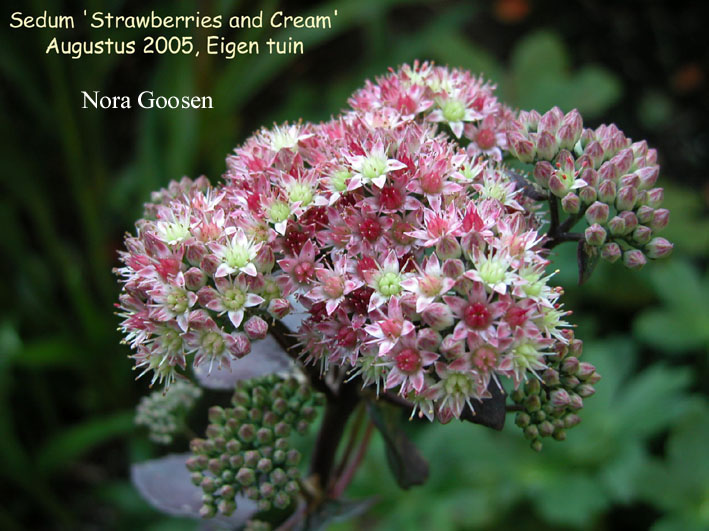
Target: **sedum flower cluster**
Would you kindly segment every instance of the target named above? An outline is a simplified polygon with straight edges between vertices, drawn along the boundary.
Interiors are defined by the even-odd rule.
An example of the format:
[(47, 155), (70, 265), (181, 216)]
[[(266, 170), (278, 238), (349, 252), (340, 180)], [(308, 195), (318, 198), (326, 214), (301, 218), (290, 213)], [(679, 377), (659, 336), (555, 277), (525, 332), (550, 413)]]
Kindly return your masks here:
[(154, 391), (149, 395), (142, 398), (136, 409), (135, 424), (149, 428), (149, 439), (158, 444), (170, 444), (173, 440), (173, 436), (185, 426), (185, 418), (198, 398), (202, 396), (202, 389), (189, 382), (179, 381), (164, 391)]
[(542, 116), (535, 111), (521, 112), (508, 133), (510, 150), (523, 162), (535, 163), (533, 173), (536, 183), (561, 200), (561, 208), (575, 221), (584, 217), (589, 225), (583, 233), (586, 244), (600, 249), (600, 256), (611, 263), (621, 258), (627, 268), (638, 269), (645, 265), (648, 259), (662, 258), (671, 252), (672, 244), (656, 234), (666, 226), (669, 220), (669, 210), (660, 207), (663, 200), (663, 189), (655, 186), (659, 173), (656, 150), (650, 149), (645, 141), (632, 142), (614, 125), (603, 125), (595, 129), (584, 129), (580, 114), (575, 110), (565, 114), (555, 106)]
[(292, 447), (289, 437), (293, 431), (304, 434), (316, 415), (315, 406), (319, 403), (320, 395), (314, 394), (308, 384), (299, 382), (294, 378), (282, 379), (274, 374), (264, 377), (240, 382), (232, 398), (233, 407), (225, 408), (215, 406), (209, 409), (209, 422), (205, 439), (191, 440), (191, 449), (194, 455), (187, 460), (187, 467), (192, 473), (192, 482), (203, 489), (201, 515), (207, 517), (232, 514), (236, 508), (235, 495), (241, 495), (257, 502), (259, 511), (268, 511), (273, 507), (283, 510), (290, 505), (293, 497), (301, 491), (298, 482), (300, 475), (299, 465), (301, 453)]
[[(621, 257), (630, 268), (667, 254), (672, 245), (654, 234), (667, 223), (668, 213), (659, 207), (663, 190), (656, 187), (656, 154), (643, 142), (632, 143), (614, 125), (585, 130), (578, 112), (516, 113), (498, 102), (492, 85), (464, 71), (415, 62), (366, 85), (349, 99), (350, 109), (322, 124), (289, 123), (258, 131), (229, 157), (223, 182), (214, 188), (204, 179), (184, 179), (155, 195), (134, 235), (127, 235), (118, 273), (124, 283), (120, 301), (122, 327), (138, 370), (169, 386), (188, 364), (216, 369), (249, 354), (252, 342), (265, 337), (272, 322), (295, 311), (303, 314), (296, 333), (305, 363), (318, 364), (324, 374), (332, 367), (346, 367), (351, 377), (381, 393), (395, 393), (408, 400), (420, 415), (446, 422), (491, 396), (490, 388), (510, 379), (513, 387), (531, 395), (545, 374), (557, 370), (559, 355), (574, 341), (558, 287), (552, 285), (541, 201), (560, 204), (569, 215), (568, 228), (585, 216), (589, 225), (582, 237), (611, 261)], [(505, 164), (511, 160), (529, 164), (534, 181), (521, 186)], [(564, 384), (568, 394), (581, 392)]]

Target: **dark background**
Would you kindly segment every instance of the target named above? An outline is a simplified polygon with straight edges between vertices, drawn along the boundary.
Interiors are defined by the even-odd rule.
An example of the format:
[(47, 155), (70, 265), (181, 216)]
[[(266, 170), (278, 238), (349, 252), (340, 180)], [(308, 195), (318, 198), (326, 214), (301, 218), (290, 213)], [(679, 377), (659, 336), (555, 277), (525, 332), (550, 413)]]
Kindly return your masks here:
[[(605, 374), (581, 424), (563, 444), (549, 443), (542, 454), (533, 453), (513, 425), (499, 435), (469, 424), (411, 427), (433, 470), (428, 486), (400, 492), (386, 471), (381, 445), (377, 443), (349, 492), (354, 498), (379, 493), (380, 502), (369, 514), (339, 527), (343, 529), (691, 529), (709, 529), (708, 388), (709, 314), (709, 181), (705, 173), (709, 159), (709, 41), (702, 2), (646, 2), (497, 0), (493, 2), (389, 0), (264, 2), (86, 2), (82, 6), (55, 1), (18, 3), (5, 7), (0, 36), (2, 171), (0, 201), (0, 529), (191, 529), (194, 522), (163, 517), (139, 498), (128, 481), (129, 464), (160, 454), (132, 424), (133, 409), (148, 383), (134, 380), (112, 308), (119, 289), (111, 272), (123, 233), (131, 228), (150, 192), (183, 175), (220, 178), (226, 154), (259, 126), (287, 120), (322, 120), (344, 108), (347, 96), (367, 79), (415, 58), (468, 68), (497, 82), (501, 99), (516, 108), (579, 107), (588, 126), (614, 121), (633, 139), (646, 138), (659, 152), (667, 204), (673, 216), (665, 235), (677, 244), (673, 258), (632, 275), (620, 266), (602, 265), (586, 287), (575, 285), (573, 249), (562, 249), (556, 257), (568, 307), (573, 309), (589, 358)], [(122, 14), (157, 13), (250, 14), (284, 9), (289, 14), (340, 12), (331, 29), (276, 32), (273, 38), (304, 40), (306, 52), (303, 56), (243, 56), (230, 61), (218, 57), (128, 56), (87, 56), (79, 60), (43, 54), (50, 38), (82, 40), (86, 31), (9, 30), (10, 12), (68, 14), (85, 8)], [(80, 90), (134, 96), (147, 88), (163, 95), (213, 95), (214, 110), (81, 110)], [(240, 30), (237, 38), (265, 40), (273, 30)], [(109, 36), (140, 40), (147, 32), (133, 30)]]

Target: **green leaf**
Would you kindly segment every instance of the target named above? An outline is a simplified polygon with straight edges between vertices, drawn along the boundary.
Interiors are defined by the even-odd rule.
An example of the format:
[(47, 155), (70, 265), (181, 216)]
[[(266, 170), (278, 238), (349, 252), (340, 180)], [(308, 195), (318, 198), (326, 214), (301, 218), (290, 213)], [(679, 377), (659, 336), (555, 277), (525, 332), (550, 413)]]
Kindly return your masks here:
[(371, 419), (381, 434), (385, 443), (387, 460), (391, 471), (400, 487), (404, 489), (425, 483), (429, 475), (429, 468), (428, 464), (414, 444), (407, 436), (398, 424), (400, 416), (400, 410), (387, 404), (375, 404), (369, 401), (368, 408)]
[(527, 82), (535, 83), (540, 78), (546, 76), (562, 76), (568, 68), (568, 56), (565, 46), (557, 34), (546, 30), (542, 30), (526, 36), (517, 43), (512, 54), (511, 67), (519, 83), (523, 84)]
[(50, 439), (39, 452), (36, 459), (37, 468), (46, 473), (50, 473), (70, 463), (95, 447), (115, 437), (121, 436), (133, 430), (133, 411), (124, 411), (107, 416), (89, 420), (69, 428)]
[(584, 116), (597, 116), (617, 102), (622, 94), (622, 86), (617, 78), (607, 70), (597, 66), (589, 65), (581, 68), (572, 78), (567, 88), (566, 97), (568, 107), (577, 107)]

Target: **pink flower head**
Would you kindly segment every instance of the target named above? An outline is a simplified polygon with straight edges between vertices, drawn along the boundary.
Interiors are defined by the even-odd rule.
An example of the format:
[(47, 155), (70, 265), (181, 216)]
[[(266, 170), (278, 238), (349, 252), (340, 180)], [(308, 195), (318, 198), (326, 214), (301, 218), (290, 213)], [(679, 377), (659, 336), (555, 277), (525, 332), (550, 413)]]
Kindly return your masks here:
[(262, 243), (255, 243), (247, 237), (243, 229), (239, 228), (227, 242), (223, 244), (215, 242), (211, 243), (210, 247), (215, 255), (221, 260), (221, 262), (215, 273), (215, 277), (222, 277), (236, 273), (241, 272), (254, 277), (257, 273), (254, 263), (258, 250), (262, 247)]
[(247, 308), (254, 307), (264, 302), (264, 299), (254, 293), (250, 292), (250, 288), (244, 276), (240, 276), (233, 278), (219, 277), (215, 279), (216, 290), (210, 286), (206, 286), (200, 289), (198, 293), (200, 304), (204, 307), (220, 314), (227, 313), (228, 317), (235, 329), (239, 328), (243, 320)]
[(347, 271), (346, 257), (342, 256), (334, 261), (333, 269), (321, 268), (317, 268), (315, 272), (317, 279), (315, 287), (308, 292), (307, 297), (314, 302), (325, 302), (326, 314), (331, 315), (345, 299), (348, 294), (360, 287), (363, 283), (357, 279), (353, 278), (348, 278)]
[(418, 349), (415, 332), (402, 337), (395, 347), (387, 353), (387, 362), (383, 364), (390, 368), (385, 383), (385, 389), (399, 387), (399, 394), (405, 395), (411, 390), (419, 392), (423, 389), (425, 380), (426, 368), (432, 364), (438, 359), (438, 355), (432, 352)]
[[(380, 319), (375, 320), (373, 324), (365, 326), (365, 331), (374, 339), (369, 343), (378, 344), (379, 348), (378, 355), (382, 356), (386, 354), (396, 345), (400, 338), (413, 332), (415, 328), (412, 322), (406, 319), (403, 314), (398, 298), (391, 298), (387, 306), (389, 312), (386, 316), (382, 314)], [(369, 317), (376, 319), (373, 315)]]
[(440, 263), (436, 254), (433, 254), (425, 260), (423, 271), (418, 274), (404, 280), (401, 284), (404, 289), (416, 294), (416, 312), (421, 313), (432, 303), (438, 298), (449, 292), (455, 284), (455, 280), (444, 275)]

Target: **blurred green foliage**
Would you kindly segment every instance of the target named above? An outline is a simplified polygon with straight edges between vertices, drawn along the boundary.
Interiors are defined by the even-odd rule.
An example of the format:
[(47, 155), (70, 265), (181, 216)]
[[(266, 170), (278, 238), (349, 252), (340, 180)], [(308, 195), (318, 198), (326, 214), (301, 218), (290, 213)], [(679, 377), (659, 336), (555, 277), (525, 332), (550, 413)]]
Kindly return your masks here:
[[(601, 45), (577, 42), (579, 12), (559, 13), (556, 3), (534, 5), (528, 20), (513, 22), (495, 15), (501, 3), (401, 0), (289, 2), (288, 9), (301, 14), (340, 11), (330, 32), (286, 31), (272, 36), (304, 40), (305, 56), (244, 56), (230, 62), (213, 58), (99, 56), (75, 61), (43, 55), (49, 33), (12, 31), (3, 24), (0, 51), (3, 173), (0, 206), (3, 311), (0, 320), (0, 529), (85, 528), (194, 529), (194, 522), (164, 518), (140, 499), (126, 478), (129, 463), (155, 455), (144, 434), (133, 429), (130, 413), (148, 384), (133, 381), (112, 309), (118, 291), (111, 273), (122, 232), (130, 230), (150, 192), (183, 175), (208, 174), (213, 180), (224, 170), (223, 157), (257, 127), (275, 121), (325, 119), (345, 105), (346, 97), (366, 79), (406, 60), (429, 59), (482, 72), (498, 84), (501, 96), (509, 105), (544, 110), (556, 103), (566, 111), (577, 106), (591, 126), (608, 119), (627, 120), (634, 136), (666, 131), (683, 132), (692, 121), (671, 123), (693, 100), (664, 86), (633, 88), (637, 80), (621, 68), (602, 67), (605, 58), (589, 53)], [(709, 471), (704, 450), (709, 433), (708, 387), (709, 315), (709, 222), (706, 196), (694, 177), (683, 179), (684, 165), (663, 167), (667, 204), (674, 217), (665, 235), (677, 243), (675, 255), (667, 264), (652, 264), (638, 275), (604, 263), (584, 287), (576, 286), (575, 249), (560, 248), (555, 258), (580, 337), (587, 339), (586, 356), (604, 375), (596, 396), (587, 401), (583, 424), (562, 444), (549, 444), (542, 454), (532, 453), (513, 425), (500, 434), (467, 423), (434, 428), (412, 423), (410, 433), (432, 465), (428, 484), (402, 492), (386, 470), (383, 446), (378, 439), (348, 495), (354, 498), (380, 495), (375, 509), (337, 529), (613, 529), (618, 528), (709, 529)], [(107, 94), (136, 93), (146, 87), (163, 94), (213, 94), (214, 111), (89, 111), (80, 109), (79, 90), (100, 90)], [(184, 6), (184, 12), (241, 14), (284, 7), (274, 0), (251, 3), (221, 0)], [(175, 3), (164, 1), (145, 3), (86, 1), (86, 7), (119, 13), (176, 12)], [(68, 12), (68, 3), (28, 1), (25, 12)], [(704, 151), (686, 141), (675, 151), (697, 167)], [(241, 31), (239, 39), (265, 39), (270, 29)]]

